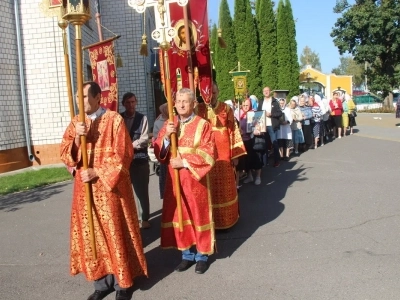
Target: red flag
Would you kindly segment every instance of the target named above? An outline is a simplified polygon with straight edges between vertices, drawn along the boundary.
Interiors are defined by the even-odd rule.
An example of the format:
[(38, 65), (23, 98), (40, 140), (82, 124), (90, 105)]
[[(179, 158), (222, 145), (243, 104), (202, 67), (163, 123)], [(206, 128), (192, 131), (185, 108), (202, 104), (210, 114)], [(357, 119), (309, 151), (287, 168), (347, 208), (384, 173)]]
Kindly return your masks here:
[[(191, 54), (195, 86), (196, 92), (200, 92), (203, 99), (206, 103), (210, 102), (212, 94), (212, 70), (209, 43), (207, 0), (189, 0), (187, 5), (189, 34), (191, 41)], [(169, 6), (171, 25), (175, 30), (176, 34), (171, 43), (171, 47), (168, 51), (172, 94), (175, 95), (176, 91), (183, 87), (189, 88), (189, 83), (187, 50), (184, 28), (183, 8), (176, 3), (170, 3)], [(160, 63), (162, 60), (162, 50), (160, 50)], [(163, 68), (161, 68), (163, 83), (164, 79)]]
[(114, 111), (118, 111), (118, 89), (116, 71), (114, 51), (114, 45), (113, 41), (105, 41), (102, 43), (98, 43), (88, 48), (92, 71), (93, 79), (96, 83), (98, 83), (101, 89), (101, 106), (109, 109)]

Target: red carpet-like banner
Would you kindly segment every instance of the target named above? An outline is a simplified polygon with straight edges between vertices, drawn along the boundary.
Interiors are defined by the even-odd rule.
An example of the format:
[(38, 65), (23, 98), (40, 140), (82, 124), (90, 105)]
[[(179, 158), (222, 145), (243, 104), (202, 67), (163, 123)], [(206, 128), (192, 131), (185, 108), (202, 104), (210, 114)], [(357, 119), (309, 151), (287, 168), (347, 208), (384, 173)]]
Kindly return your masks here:
[(114, 41), (105, 41), (102, 43), (96, 44), (88, 48), (92, 70), (93, 80), (98, 83), (101, 89), (101, 106), (117, 112), (118, 109), (118, 89), (116, 71), (114, 51)]
[[(189, 34), (191, 42), (191, 51), (190, 53), (192, 61), (194, 80), (194, 84), (197, 94), (200, 94), (206, 103), (210, 102), (212, 94), (212, 69), (209, 45), (208, 15), (207, 10), (207, 0), (190, 0), (187, 5)], [(171, 47), (168, 51), (170, 70), (170, 74), (172, 93), (174, 99), (176, 91), (183, 87), (189, 88), (189, 70), (187, 54), (188, 54), (186, 43), (185, 32), (183, 8), (176, 3), (169, 3), (171, 26), (176, 30), (176, 34), (171, 43)], [(162, 79), (164, 84), (164, 73), (163, 64), (161, 64)], [(163, 62), (162, 50), (160, 50), (160, 62)]]

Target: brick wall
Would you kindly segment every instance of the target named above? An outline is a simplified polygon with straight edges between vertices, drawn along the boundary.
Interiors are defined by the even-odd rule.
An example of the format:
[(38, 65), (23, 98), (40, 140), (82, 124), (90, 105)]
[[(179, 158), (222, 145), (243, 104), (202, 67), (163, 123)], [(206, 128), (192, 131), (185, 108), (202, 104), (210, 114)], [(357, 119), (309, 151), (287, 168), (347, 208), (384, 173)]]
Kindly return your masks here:
[(0, 102), (1, 106), (0, 115), (0, 151), (2, 151), (25, 146), (25, 141), (21, 99), (21, 95), (19, 82), (18, 57), (14, 9), (13, 1), (0, 1), (0, 90)]
[[(58, 160), (57, 146), (60, 142), (63, 133), (70, 120), (63, 51), (62, 32), (58, 25), (58, 21), (56, 17), (51, 18), (44, 16), (40, 10), (38, 1), (24, 0), (19, 0), (25, 81), (23, 86), (27, 96), (28, 124), (33, 153), (37, 159), (33, 164), (46, 164)], [(102, 25), (121, 37), (116, 43), (116, 52), (120, 54), (123, 60), (123, 67), (118, 69), (119, 99), (127, 91), (135, 92), (139, 101), (138, 110), (148, 116), (151, 127), (155, 117), (154, 99), (151, 75), (150, 57), (139, 56), (139, 52), (143, 30), (143, 17), (127, 5), (127, 1), (101, 1), (102, 17)], [(26, 147), (25, 131), (22, 110), (19, 76), (17, 43), (13, 1), (0, 1), (0, 63), (2, 67), (0, 71), (0, 87), (2, 91), (0, 99), (3, 108), (0, 112), (0, 152), (5, 152), (0, 157), (7, 157), (4, 162), (0, 160), (0, 172), (2, 172), (1, 164), (11, 164), (10, 159), (13, 155), (14, 150), (20, 152), (20, 147)], [(97, 25), (94, 18), (95, 12), (94, 1), (91, 1), (92, 17), (82, 28), (82, 45), (86, 46), (98, 42)], [(71, 48), (70, 59), (72, 63), (73, 85), (76, 88), (75, 28), (70, 24), (67, 30)], [(149, 37), (153, 25), (151, 14), (148, 9), (147, 17), (148, 22), (146, 30)], [(91, 64), (86, 50), (84, 56), (84, 77), (88, 78), (86, 66)], [(114, 35), (103, 29), (104, 40)], [(156, 45), (149, 38), (149, 50)], [(121, 104), (120, 111), (124, 111)]]

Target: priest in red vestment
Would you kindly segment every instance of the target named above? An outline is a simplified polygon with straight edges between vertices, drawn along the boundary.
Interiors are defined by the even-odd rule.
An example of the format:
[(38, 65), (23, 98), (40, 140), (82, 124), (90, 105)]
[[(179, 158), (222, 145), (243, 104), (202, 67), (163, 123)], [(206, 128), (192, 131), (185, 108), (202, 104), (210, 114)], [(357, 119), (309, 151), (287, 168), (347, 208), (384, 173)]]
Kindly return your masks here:
[(227, 229), (231, 227), (238, 221), (239, 215), (239, 208), (238, 197), (234, 166), (236, 166), (239, 157), (246, 154), (245, 147), (241, 137), (240, 131), (234, 117), (233, 110), (225, 103), (218, 101), (219, 90), (217, 84), (213, 83), (211, 104), (209, 105), (202, 103), (197, 106), (197, 114), (211, 123), (215, 139), (217, 151), (217, 159), (215, 165), (210, 173), (211, 190), (213, 206), (215, 229)]
[[(168, 164), (168, 170), (163, 201), (161, 232), (161, 248), (175, 248), (182, 251), (182, 262), (174, 269), (179, 272), (184, 271), (196, 263), (195, 273), (202, 274), (208, 269), (207, 261), (208, 256), (214, 252), (215, 240), (211, 196), (209, 188), (209, 172), (214, 164), (215, 146), (210, 123), (194, 114), (195, 96), (191, 89), (184, 88), (177, 91), (175, 105), (178, 115), (174, 117), (174, 122), (169, 121), (165, 123), (159, 134), (154, 146), (154, 152), (161, 163)], [(178, 168), (181, 192), (181, 200), (183, 219), (183, 231), (180, 233), (177, 210), (177, 203), (174, 182), (174, 170)], [(170, 137), (172, 133), (177, 133), (177, 150), (178, 154), (176, 158), (171, 158), (170, 151)]]
[[(87, 300), (102, 299), (116, 289), (118, 299), (130, 299), (134, 278), (141, 275), (147, 275), (147, 267), (143, 249), (135, 202), (129, 174), (129, 168), (133, 155), (133, 148), (129, 134), (125, 126), (123, 118), (116, 112), (104, 109), (100, 106), (101, 90), (98, 84), (94, 82), (84, 83), (84, 99), (85, 121), (80, 123), (77, 116), (73, 119), (65, 131), (60, 148), (61, 160), (69, 167), (75, 167), (76, 171), (75, 175), (71, 219), (70, 244), (70, 274), (74, 275), (83, 272), (88, 280), (94, 281), (95, 291)], [(97, 254), (97, 259), (93, 259), (93, 251), (91, 246), (84, 184), (91, 181), (93, 194), (92, 211)], [(82, 157), (80, 142), (80, 135), (86, 135), (87, 141), (88, 169), (83, 171)]]

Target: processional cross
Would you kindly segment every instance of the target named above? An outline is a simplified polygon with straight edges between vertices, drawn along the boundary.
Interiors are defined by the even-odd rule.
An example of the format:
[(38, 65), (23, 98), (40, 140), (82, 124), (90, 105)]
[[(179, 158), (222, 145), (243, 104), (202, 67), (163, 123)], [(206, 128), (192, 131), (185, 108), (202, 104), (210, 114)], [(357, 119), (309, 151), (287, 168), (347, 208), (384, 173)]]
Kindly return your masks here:
[(135, 9), (139, 13), (143, 13), (147, 7), (154, 7), (154, 12), (156, 24), (156, 29), (151, 33), (152, 38), (158, 42), (162, 47), (165, 42), (171, 43), (170, 42), (176, 35), (176, 30), (171, 26), (170, 13), (169, 5), (165, 4), (174, 3), (178, 3), (178, 5), (183, 6), (187, 5), (188, 0), (128, 0), (128, 5)]

